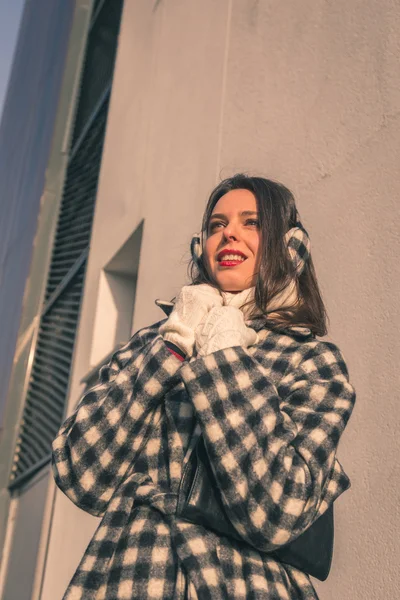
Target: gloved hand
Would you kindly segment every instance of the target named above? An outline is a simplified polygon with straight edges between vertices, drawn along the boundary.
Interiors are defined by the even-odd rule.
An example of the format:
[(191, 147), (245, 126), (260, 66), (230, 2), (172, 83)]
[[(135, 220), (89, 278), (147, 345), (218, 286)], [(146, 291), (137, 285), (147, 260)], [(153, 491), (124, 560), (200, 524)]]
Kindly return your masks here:
[(193, 354), (195, 339), (195, 329), (207, 314), (213, 307), (222, 306), (222, 297), (217, 289), (207, 284), (184, 286), (176, 298), (173, 310), (165, 323), (161, 326), (159, 331), (164, 340), (171, 342), (177, 346), (190, 358)]
[(218, 306), (211, 309), (196, 329), (195, 334), (195, 344), (198, 356), (204, 356), (221, 349), (237, 346), (241, 346), (246, 348), (258, 342), (258, 334), (251, 328), (246, 326), (243, 313), (240, 309), (233, 306)]

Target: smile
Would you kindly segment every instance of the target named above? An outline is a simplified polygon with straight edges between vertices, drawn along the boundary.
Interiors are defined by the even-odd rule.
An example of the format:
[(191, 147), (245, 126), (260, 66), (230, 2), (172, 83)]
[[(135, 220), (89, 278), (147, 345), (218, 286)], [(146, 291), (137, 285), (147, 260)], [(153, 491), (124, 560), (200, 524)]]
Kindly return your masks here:
[(218, 261), (219, 266), (226, 267), (233, 267), (238, 265), (242, 263), (247, 259), (243, 257), (243, 256), (235, 254), (224, 254)]

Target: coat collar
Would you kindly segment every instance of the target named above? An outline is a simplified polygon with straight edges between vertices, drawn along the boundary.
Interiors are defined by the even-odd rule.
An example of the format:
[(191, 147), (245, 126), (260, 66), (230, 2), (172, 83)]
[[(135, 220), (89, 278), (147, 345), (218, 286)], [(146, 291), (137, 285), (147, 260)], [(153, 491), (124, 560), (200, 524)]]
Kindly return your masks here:
[[(313, 335), (311, 331), (308, 327), (296, 326), (283, 326), (277, 331), (302, 338), (307, 338)], [(154, 303), (168, 316), (169, 316), (174, 306), (174, 302), (157, 299)], [(250, 320), (248, 323), (256, 331), (258, 331), (265, 327), (265, 319), (261, 317)]]

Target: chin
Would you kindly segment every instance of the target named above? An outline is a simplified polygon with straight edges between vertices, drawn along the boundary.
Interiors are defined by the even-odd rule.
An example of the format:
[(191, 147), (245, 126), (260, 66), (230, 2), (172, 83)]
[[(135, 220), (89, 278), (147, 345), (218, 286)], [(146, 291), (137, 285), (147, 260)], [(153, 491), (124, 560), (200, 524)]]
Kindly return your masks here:
[(236, 293), (243, 291), (245, 289), (250, 286), (246, 285), (244, 282), (230, 281), (223, 281), (222, 282), (220, 278), (217, 278), (217, 283), (221, 290), (225, 292)]

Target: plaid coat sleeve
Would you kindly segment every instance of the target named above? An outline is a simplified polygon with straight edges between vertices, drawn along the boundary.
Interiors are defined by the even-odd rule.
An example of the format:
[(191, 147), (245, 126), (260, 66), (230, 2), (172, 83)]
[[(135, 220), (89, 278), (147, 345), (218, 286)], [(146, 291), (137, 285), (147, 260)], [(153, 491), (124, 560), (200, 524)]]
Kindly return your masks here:
[(225, 349), (195, 360), (182, 368), (181, 375), (200, 422), (211, 464), (219, 486), (226, 511), (233, 525), (242, 538), (259, 550), (269, 552), (293, 540), (308, 528), (349, 485), (349, 480), (336, 457), (337, 444), (352, 411), (355, 400), (355, 390), (349, 382), (348, 372), (343, 356), (337, 346), (329, 342), (313, 341), (294, 353), (297, 364), (295, 368), (287, 368), (287, 361), (279, 360), (276, 368), (285, 371), (277, 388), (269, 376), (271, 368), (264, 360), (265, 354), (261, 345), (254, 354), (241, 347)]
[(136, 457), (143, 444), (155, 413), (155, 408), (160, 402), (165, 393), (179, 381), (177, 373), (182, 363), (170, 353), (161, 337), (157, 333), (159, 324), (136, 333), (128, 343), (114, 354), (109, 363), (100, 368), (99, 383), (91, 388), (84, 394), (72, 415), (64, 422), (52, 444), (52, 469), (57, 486), (79, 507), (96, 516), (103, 516), (114, 492), (134, 463)]

